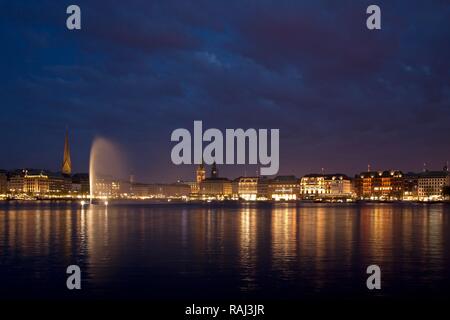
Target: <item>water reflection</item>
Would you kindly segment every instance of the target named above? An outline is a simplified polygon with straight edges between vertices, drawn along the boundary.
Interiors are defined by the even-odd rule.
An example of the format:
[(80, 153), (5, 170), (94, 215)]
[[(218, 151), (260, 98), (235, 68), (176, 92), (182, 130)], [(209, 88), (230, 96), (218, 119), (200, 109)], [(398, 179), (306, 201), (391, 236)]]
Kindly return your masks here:
[[(49, 297), (67, 294), (61, 285), (65, 280), (65, 268), (70, 264), (79, 264), (84, 274), (84, 294), (88, 297), (221, 297), (275, 297), (282, 298), (325, 295), (344, 296), (367, 294), (364, 286), (365, 268), (371, 264), (379, 264), (383, 273), (383, 295), (391, 296), (412, 295), (449, 295), (450, 237), (449, 207), (445, 205), (397, 205), (393, 204), (343, 205), (312, 204), (244, 205), (239, 207), (161, 206), (132, 204), (128, 205), (92, 206), (81, 208), (76, 205), (43, 203), (28, 205), (5, 204), (0, 207), (0, 244), (1, 254), (0, 275), (4, 280), (0, 295), (23, 295), (23, 285), (31, 282), (35, 288), (45, 287)], [(31, 296), (39, 293), (29, 290)]]
[(281, 278), (287, 280), (292, 279), (296, 271), (291, 267), (297, 260), (297, 247), (298, 243), (297, 238), (297, 212), (295, 208), (285, 206), (287, 207), (276, 208), (272, 211), (271, 218), (271, 245), (273, 270), (279, 273)]
[(243, 283), (240, 288), (244, 291), (252, 291), (257, 289), (256, 273), (257, 269), (257, 243), (258, 239), (257, 212), (254, 208), (243, 208), (239, 214), (239, 228), (237, 233), (239, 238), (239, 246), (237, 249), (239, 253), (239, 265), (241, 278)]

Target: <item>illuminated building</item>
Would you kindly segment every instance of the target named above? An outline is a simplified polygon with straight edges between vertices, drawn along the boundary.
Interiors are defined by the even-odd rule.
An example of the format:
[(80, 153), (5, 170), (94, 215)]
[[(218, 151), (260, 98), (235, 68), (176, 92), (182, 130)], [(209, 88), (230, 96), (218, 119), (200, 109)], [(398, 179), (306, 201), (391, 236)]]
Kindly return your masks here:
[(199, 165), (196, 171), (196, 178), (195, 182), (193, 182), (187, 183), (190, 185), (191, 189), (191, 193), (195, 194), (199, 193), (200, 188), (200, 184), (206, 177), (206, 171), (204, 167), (203, 163)]
[(83, 173), (73, 174), (72, 179), (71, 191), (73, 194), (82, 195), (87, 195), (90, 193), (90, 189), (89, 174), (85, 173)]
[(200, 193), (203, 198), (218, 198), (216, 199), (225, 198), (231, 198), (232, 194), (232, 188), (231, 181), (226, 178), (206, 178), (200, 185)]
[(237, 194), (239, 198), (250, 201), (267, 199), (268, 181), (265, 177), (239, 177), (233, 181), (235, 184), (235, 189), (237, 186), (237, 190), (233, 190), (233, 194)]
[(294, 176), (278, 176), (271, 180), (268, 185), (268, 192), (269, 198), (278, 201), (284, 201), (295, 200), (299, 199), (300, 191), (300, 186), (299, 179)]
[(445, 186), (450, 186), (450, 177), (447, 165), (442, 171), (426, 171), (420, 174), (418, 180), (418, 196), (419, 200), (424, 201), (430, 201), (443, 200), (443, 190)]
[(200, 164), (198, 168), (197, 167), (196, 176), (196, 180), (197, 184), (200, 184), (204, 179), (205, 181), (206, 175), (206, 171), (203, 164), (204, 163)]
[(191, 190), (190, 186), (187, 184), (180, 182), (181, 183), (165, 184), (157, 184), (135, 183), (131, 184), (131, 192), (134, 196), (144, 198), (179, 198), (186, 197), (190, 194)]
[(403, 180), (403, 200), (412, 201), (418, 200), (418, 182), (420, 174), (410, 172), (405, 174), (404, 173)]
[(326, 191), (325, 179), (325, 175), (321, 174), (308, 174), (301, 178), (300, 182), (300, 186), (301, 194), (303, 199), (316, 199), (321, 198), (325, 195)]
[(62, 173), (66, 175), (70, 175), (71, 173), (71, 160), (70, 153), (69, 142), (68, 133), (66, 129), (65, 141), (64, 146), (64, 153), (63, 157), (62, 170), (61, 168)]
[(220, 178), (218, 172), (217, 168), (216, 163), (214, 163), (211, 170), (211, 174), (210, 178), (204, 179), (200, 184), (199, 193), (203, 199), (227, 199), (232, 197), (232, 184), (230, 180), (226, 178)]
[(348, 199), (352, 198), (354, 193), (353, 190), (352, 183), (349, 177), (343, 174), (332, 174), (330, 175), (325, 175), (324, 180), (325, 178), (325, 197), (335, 199)]
[(303, 176), (300, 183), (301, 189), (301, 195), (303, 199), (312, 199), (316, 200), (333, 199), (348, 199), (353, 197), (353, 190), (351, 181), (349, 177), (343, 174), (310, 174)]
[(149, 184), (141, 183), (132, 183), (131, 188), (131, 192), (134, 196), (139, 197), (150, 197)]
[(24, 177), (23, 192), (27, 194), (39, 195), (43, 195), (49, 193), (49, 180), (47, 175), (43, 174), (43, 171), (38, 174), (29, 174), (27, 170)]
[(106, 175), (102, 175), (104, 176), (97, 176), (93, 182), (93, 190), (94, 196), (99, 197), (104, 197), (108, 198), (112, 197), (116, 197), (120, 196), (121, 192), (121, 183), (118, 179), (114, 179), (112, 176)]
[(45, 174), (48, 176), (49, 188), (49, 194), (55, 196), (67, 196), (71, 194), (72, 188), (72, 178), (66, 175), (59, 173), (46, 172)]
[(20, 194), (24, 192), (24, 182), (25, 170), (16, 170), (14, 171), (9, 173), (8, 176), (8, 183), (7, 181), (8, 189), (8, 193), (15, 195), (16, 194)]
[(369, 171), (361, 173), (355, 177), (355, 187), (358, 198), (368, 200), (403, 200), (403, 172), (396, 170), (391, 170), (389, 171)]
[(199, 190), (199, 184), (195, 181), (184, 181), (182, 182), (190, 187), (190, 193), (193, 194), (198, 194)]
[(159, 184), (151, 185), (150, 189), (152, 193), (156, 194), (161, 195), (166, 198), (176, 198), (185, 197), (189, 195), (190, 193), (190, 186), (186, 184), (182, 183), (174, 183), (172, 184)]

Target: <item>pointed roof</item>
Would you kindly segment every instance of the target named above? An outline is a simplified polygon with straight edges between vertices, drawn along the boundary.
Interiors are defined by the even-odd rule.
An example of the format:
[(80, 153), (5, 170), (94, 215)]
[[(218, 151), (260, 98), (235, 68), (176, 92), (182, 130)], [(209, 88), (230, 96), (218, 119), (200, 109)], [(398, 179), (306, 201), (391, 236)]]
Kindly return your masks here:
[(71, 164), (70, 149), (69, 144), (68, 129), (66, 129), (65, 141), (64, 146), (64, 154), (62, 166), (62, 170), (61, 170), (63, 174), (67, 174), (70, 175), (71, 173)]

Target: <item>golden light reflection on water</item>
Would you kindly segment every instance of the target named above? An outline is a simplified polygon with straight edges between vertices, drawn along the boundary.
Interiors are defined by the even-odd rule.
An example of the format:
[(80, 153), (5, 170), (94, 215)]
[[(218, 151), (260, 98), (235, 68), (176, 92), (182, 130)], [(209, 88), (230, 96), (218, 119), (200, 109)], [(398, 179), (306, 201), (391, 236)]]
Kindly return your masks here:
[(238, 285), (241, 292), (251, 292), (262, 288), (262, 279), (275, 279), (279, 281), (308, 281), (315, 290), (319, 291), (331, 285), (334, 280), (330, 273), (345, 279), (359, 276), (365, 265), (376, 264), (382, 266), (384, 272), (395, 275), (412, 271), (416, 273), (425, 272), (424, 276), (434, 280), (444, 276), (450, 260), (449, 209), (445, 206), (400, 205), (378, 204), (360, 206), (356, 205), (337, 205), (311, 204), (303, 205), (282, 204), (262, 208), (249, 205), (238, 208), (217, 208), (105, 206), (93, 206), (86, 208), (37, 206), (29, 207), (12, 206), (0, 209), (0, 244), (3, 262), (14, 261), (14, 257), (53, 257), (68, 264), (82, 260), (89, 275), (95, 283), (107, 283), (116, 277), (122, 268), (134, 268), (140, 272), (157, 269), (165, 274), (182, 277), (204, 277), (213, 281), (217, 275), (239, 278)]
[(239, 239), (239, 264), (241, 271), (243, 283), (240, 288), (244, 291), (250, 291), (256, 289), (258, 283), (255, 281), (257, 258), (257, 244), (258, 240), (257, 235), (258, 231), (257, 220), (257, 211), (253, 208), (243, 208), (239, 215), (239, 229), (238, 233)]
[(297, 247), (298, 243), (297, 238), (297, 213), (295, 208), (289, 207), (279, 207), (281, 208), (276, 208), (272, 211), (271, 226), (272, 261), (274, 270), (277, 270), (284, 279), (288, 279), (292, 276), (294, 269), (289, 267), (295, 262), (297, 255)]

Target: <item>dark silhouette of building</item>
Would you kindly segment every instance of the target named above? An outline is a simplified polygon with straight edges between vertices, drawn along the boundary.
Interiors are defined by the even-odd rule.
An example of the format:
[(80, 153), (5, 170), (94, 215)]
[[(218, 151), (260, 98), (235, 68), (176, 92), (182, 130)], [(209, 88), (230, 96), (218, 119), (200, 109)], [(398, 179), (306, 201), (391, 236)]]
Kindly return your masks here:
[(7, 194), (8, 190), (7, 178), (7, 174), (6, 171), (0, 171), (0, 195), (4, 195)]
[(218, 171), (217, 166), (215, 161), (212, 166), (211, 173), (211, 178), (218, 178)]

